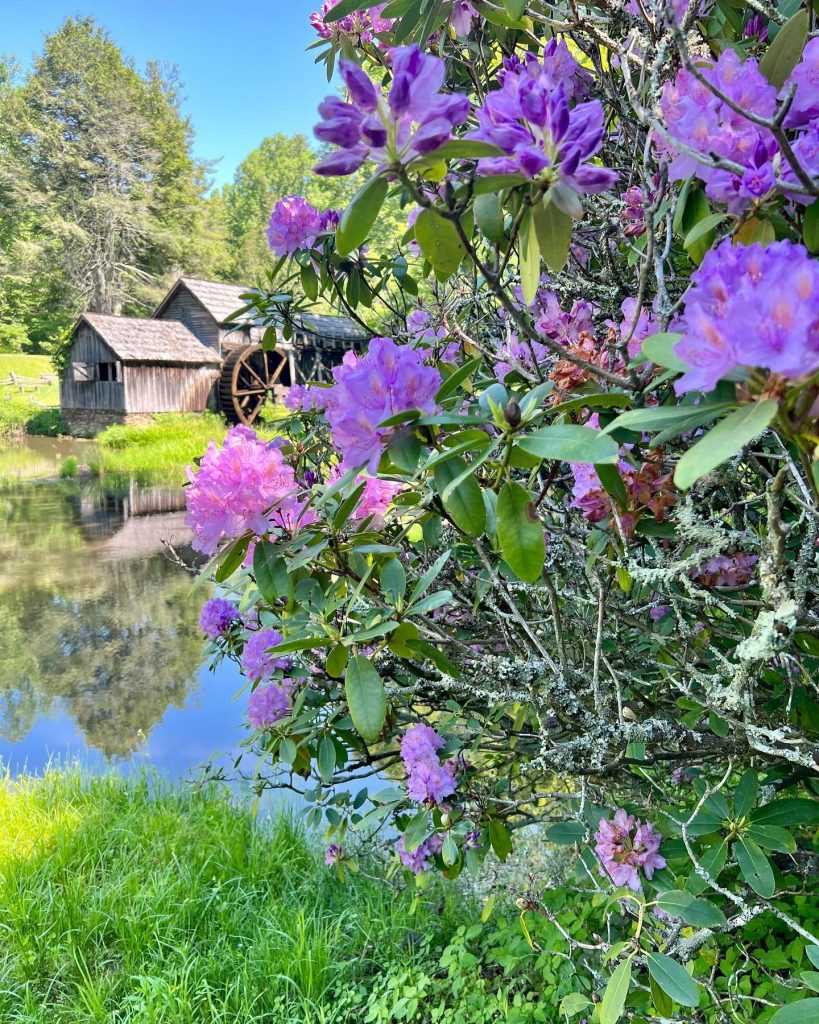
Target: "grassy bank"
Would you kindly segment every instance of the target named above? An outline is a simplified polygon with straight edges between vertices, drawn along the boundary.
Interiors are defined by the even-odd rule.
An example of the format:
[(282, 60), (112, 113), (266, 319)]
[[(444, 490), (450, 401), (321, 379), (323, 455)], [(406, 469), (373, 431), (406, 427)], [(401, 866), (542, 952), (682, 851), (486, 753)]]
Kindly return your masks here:
[[(9, 354), (0, 353), (0, 382), (8, 382), (0, 384), (0, 436), (26, 432), (54, 436), (65, 431), (59, 414), (59, 389), (56, 381), (42, 384), (41, 377), (55, 374), (53, 364), (48, 356)], [(13, 384), (9, 381), (12, 376), (17, 379)]]
[(256, 826), (249, 814), (230, 806), (223, 796), (159, 788), (145, 780), (127, 784), (117, 774), (92, 780), (77, 772), (51, 773), (39, 781), (6, 782), (0, 790), (0, 919), (4, 939), (0, 951), (0, 1018), (7, 1024), (78, 1024), (82, 1022), (162, 1022), (166, 1024), (329, 1022), (356, 1020), (373, 980), (424, 958), (413, 950), (418, 932), (442, 940), (453, 928), (449, 910), (438, 906), (439, 890), (412, 916), (409, 895), (398, 897), (387, 885), (356, 875), (340, 880), (289, 817), (277, 817), (268, 828)]

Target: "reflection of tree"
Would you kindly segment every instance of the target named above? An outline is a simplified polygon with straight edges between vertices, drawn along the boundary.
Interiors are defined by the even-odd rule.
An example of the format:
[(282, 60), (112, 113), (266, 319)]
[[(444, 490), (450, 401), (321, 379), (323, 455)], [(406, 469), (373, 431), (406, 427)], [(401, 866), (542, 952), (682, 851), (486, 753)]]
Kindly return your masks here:
[[(197, 622), (200, 599), (188, 597), (190, 579), (160, 553), (141, 560), (100, 561), (91, 549), (75, 544), (76, 531), (67, 514), (70, 506), (63, 506), (62, 538), (51, 532), (52, 545), (27, 547), (19, 530), (8, 530), (0, 546), (0, 557), (12, 557), (10, 534), (15, 534), (20, 547), (15, 553), (14, 586), (0, 563), (0, 616), (0, 733), (11, 742), (24, 736), (35, 717), (59, 698), (84, 734), (87, 743), (109, 756), (127, 755), (139, 745), (139, 729), (146, 735), (170, 705), (181, 706), (201, 664), (202, 642)], [(50, 516), (42, 516), (42, 526), (52, 531), (57, 505), (51, 500)], [(39, 562), (46, 570), (41, 576), (36, 569)]]

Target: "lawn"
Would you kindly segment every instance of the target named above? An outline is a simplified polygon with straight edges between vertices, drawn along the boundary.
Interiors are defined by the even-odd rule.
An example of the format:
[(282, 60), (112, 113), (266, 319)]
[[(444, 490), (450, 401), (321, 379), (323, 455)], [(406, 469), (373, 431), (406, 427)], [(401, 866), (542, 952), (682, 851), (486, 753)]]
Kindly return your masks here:
[(50, 771), (43, 780), (7, 780), (0, 785), (0, 926), (0, 1019), (6, 1024), (83, 1024), (94, 1022), (185, 1024), (340, 1023), (363, 1020), (374, 980), (417, 966), (456, 929), (450, 901), (436, 885), (412, 914), (413, 889), (399, 893), (384, 882), (348, 874), (342, 881), (291, 817), (280, 814), (261, 827), (247, 811), (230, 804), (224, 794), (169, 788), (146, 776), (129, 783), (116, 774), (92, 778), (75, 771)]
[(0, 353), (0, 382), (6, 381), (12, 376), (26, 379), (18, 384), (0, 384), (0, 436), (24, 432), (53, 435), (63, 431), (58, 411), (59, 403), (59, 388), (57, 382), (41, 383), (42, 375), (55, 375), (54, 367), (49, 356), (10, 354)]

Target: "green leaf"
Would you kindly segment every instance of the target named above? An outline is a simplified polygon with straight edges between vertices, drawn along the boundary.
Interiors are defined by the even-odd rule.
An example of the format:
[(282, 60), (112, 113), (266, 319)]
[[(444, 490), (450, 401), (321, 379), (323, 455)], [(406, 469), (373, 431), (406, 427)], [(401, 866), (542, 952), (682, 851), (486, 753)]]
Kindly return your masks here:
[(492, 848), (498, 858), (501, 862), (505, 861), (512, 850), (512, 843), (510, 835), (505, 825), (498, 818), (491, 818), (489, 825), (489, 837)]
[(323, 19), (327, 22), (333, 22), (361, 9), (361, 0), (339, 0), (338, 4), (329, 11)]
[(516, 21), (520, 21), (524, 14), (526, 9), (526, 0), (504, 0), (504, 8), (511, 18)]
[(507, 482), (500, 491), (497, 504), (497, 529), (502, 555), (514, 573), (524, 582), (533, 583), (540, 577), (545, 559), (545, 542), (544, 527), (538, 516), (529, 492), (517, 482)]
[(815, 967), (819, 968), (819, 946), (815, 946), (807, 946), (805, 951), (810, 961)]
[(744, 818), (750, 813), (756, 803), (758, 792), (758, 780), (756, 772), (749, 769), (742, 777), (737, 785), (734, 796), (734, 813), (737, 818)]
[(704, 236), (710, 232), (713, 238), (713, 229), (727, 218), (727, 214), (723, 213), (714, 213), (697, 222), (691, 230), (686, 235), (683, 244), (685, 249), (688, 251)]
[(421, 453), (421, 444), (412, 426), (397, 430), (392, 435), (388, 443), (387, 450), (391, 461), (400, 469), (410, 473), (415, 472)]
[(584, 825), (578, 822), (560, 822), (550, 826), (546, 830), (546, 838), (551, 842), (560, 845), (573, 845), (582, 840), (586, 833), (586, 829)]
[(531, 305), (535, 298), (540, 280), (540, 251), (531, 213), (527, 214), (522, 223), (519, 238), (519, 257), (521, 284), (524, 301), (527, 305)]
[[(452, 489), (446, 491), (447, 497), (443, 504), (449, 516), (463, 533), (471, 537), (480, 537), (486, 529), (486, 510), (481, 489), (474, 476), (470, 474)], [(462, 474), (467, 465), (464, 459), (456, 457), (436, 466), (434, 472), (435, 485), (439, 495), (443, 494), (450, 483)]]
[(369, 659), (361, 655), (357, 655), (350, 660), (345, 676), (345, 691), (352, 720), (358, 732), (367, 743), (373, 743), (378, 739), (386, 719), (386, 701), (383, 681)]
[(814, 971), (804, 970), (800, 972), (800, 977), (803, 982), (814, 991), (819, 991), (819, 971)]
[(675, 470), (674, 481), (681, 490), (685, 490), (703, 476), (736, 454), (746, 445), (750, 443), (768, 427), (777, 414), (778, 405), (775, 399), (766, 399), (760, 402), (754, 402), (741, 406), (720, 422), (681, 457)]
[(323, 782), (327, 785), (331, 782), (336, 765), (336, 749), (333, 740), (328, 736), (324, 736), (319, 743), (317, 762), (320, 776)]
[(776, 825), (812, 825), (819, 824), (819, 801), (803, 798), (781, 798), (755, 810), (751, 814), (751, 819), (755, 824)]
[[(707, 218), (710, 214), (710, 208), (704, 192), (698, 188), (690, 188), (682, 213), (679, 226), (685, 238), (699, 222)], [(713, 229), (694, 241), (691, 247), (686, 249), (693, 262), (698, 266), (713, 243), (715, 233)]]
[(418, 217), (415, 224), (415, 238), (424, 255), (432, 266), (439, 280), (444, 280), (456, 272), (465, 254), (465, 251), (453, 222), (443, 217), (433, 209), (424, 209)]
[(325, 663), (325, 670), (332, 678), (341, 678), (347, 665), (349, 654), (348, 649), (342, 644), (337, 644), (328, 654)]
[(819, 252), (819, 205), (814, 201), (811, 205), (806, 208), (803, 217), (803, 239), (806, 246), (812, 254)]
[(286, 597), (289, 601), (293, 596), (293, 586), (284, 559), (277, 553), (276, 546), (267, 540), (261, 540), (256, 543), (253, 556), (253, 571), (257, 585), (265, 600), (270, 604), (274, 603), (279, 597)]
[(384, 563), (381, 569), (380, 576), (381, 587), (387, 600), (394, 607), (404, 595), (406, 590), (406, 573), (403, 566), (398, 558), (391, 558)]
[(456, 665), (452, 662), (436, 647), (421, 640), (416, 637), (413, 637), (406, 640), (406, 645), (410, 651), (421, 655), (429, 660), (443, 673), (457, 679), (460, 675), (460, 671)]
[(556, 424), (535, 431), (516, 440), (515, 445), (528, 453), (542, 458), (577, 463), (616, 464), (619, 453), (618, 445), (615, 441), (601, 432), (588, 427), (571, 424)]
[(819, 998), (809, 998), (788, 1004), (777, 1011), (770, 1019), (769, 1024), (819, 1024)]
[(796, 849), (796, 841), (789, 831), (779, 826), (751, 823), (747, 833), (761, 848), (780, 852), (793, 853)]
[[(378, 176), (373, 176), (361, 186), (344, 211), (336, 232), (336, 250), (340, 255), (344, 255), (356, 249), (365, 241), (381, 210), (388, 188), (387, 180)], [(331, 13), (336, 13), (339, 8), (335, 7)]]
[(580, 993), (572, 992), (563, 997), (559, 1005), (559, 1010), (560, 1014), (570, 1017), (579, 1013), (591, 1005), (590, 999)]
[(632, 965), (631, 957), (620, 963), (611, 976), (608, 982), (599, 1007), (599, 1016), (600, 1024), (616, 1024), (622, 1015), (630, 985)]
[(638, 432), (651, 432), (670, 426), (677, 422), (684, 422), (696, 415), (703, 417), (704, 423), (736, 407), (728, 402), (706, 406), (684, 406), (678, 405), (650, 407), (626, 411), (605, 426), (603, 433), (608, 434), (620, 429), (626, 429)]
[[(726, 839), (707, 848), (703, 854), (698, 858), (698, 862), (705, 871), (716, 881), (723, 869), (727, 860), (728, 846)], [(686, 888), (690, 893), (697, 895), (707, 887), (707, 882), (693, 870), (686, 883)]]
[(548, 268), (555, 273), (563, 269), (569, 254), (573, 223), (571, 218), (546, 197), (533, 208), (533, 217), (537, 241), (540, 252)]
[(698, 987), (682, 966), (676, 961), (664, 954), (654, 952), (647, 955), (647, 962), (650, 975), (669, 997), (675, 1002), (687, 1007), (698, 1007), (700, 999), (700, 995)]
[(673, 348), (683, 336), (681, 333), (661, 332), (644, 339), (642, 343), (642, 354), (657, 365), (682, 373), (686, 372), (691, 368), (682, 359), (674, 354)]
[(455, 392), (458, 387), (479, 368), (483, 360), (481, 356), (470, 360), (453, 372), (441, 385), (435, 397), (435, 401), (439, 404), (445, 399)]
[(477, 159), (487, 157), (504, 156), (504, 151), (492, 144), (478, 140), (462, 139), (452, 139), (441, 146), (419, 158), (425, 163), (453, 159)]
[(409, 599), (408, 604), (412, 605), (423, 595), (440, 573), (451, 555), (451, 551), (445, 551), (420, 578), (411, 592)]
[(445, 865), (451, 866), (458, 862), (460, 855), (457, 844), (449, 833), (445, 839), (441, 851), (441, 855)]
[(766, 51), (759, 63), (759, 71), (777, 90), (782, 89), (799, 61), (806, 43), (808, 31), (808, 11), (803, 9), (799, 11), (786, 22)]
[(496, 195), (490, 193), (475, 197), (473, 205), (473, 210), (476, 222), (482, 234), (491, 242), (498, 245), (503, 243), (505, 239), (504, 222), (504, 217), (500, 202)]
[(419, 847), (426, 838), (430, 830), (429, 812), (425, 809), (421, 809), (415, 815), (409, 823), (404, 833), (404, 849), (408, 852), (412, 852)]
[(751, 839), (743, 836), (734, 844), (733, 851), (743, 877), (749, 886), (763, 898), (768, 899), (774, 895), (775, 889), (775, 882), (773, 872), (768, 860), (758, 845)]
[(649, 976), (649, 985), (653, 1004), (660, 1016), (664, 1018), (670, 1018), (673, 1010), (673, 1002), (656, 981), (653, 976)]
[(661, 894), (658, 900), (658, 905), (663, 911), (680, 918), (688, 924), (710, 928), (723, 926), (727, 923), (724, 915), (718, 907), (706, 900), (696, 898), (689, 893), (682, 890), (671, 890)]
[(250, 541), (250, 534), (240, 538), (218, 556), (221, 560), (219, 565), (214, 574), (215, 580), (221, 583), (228, 579), (243, 563)]

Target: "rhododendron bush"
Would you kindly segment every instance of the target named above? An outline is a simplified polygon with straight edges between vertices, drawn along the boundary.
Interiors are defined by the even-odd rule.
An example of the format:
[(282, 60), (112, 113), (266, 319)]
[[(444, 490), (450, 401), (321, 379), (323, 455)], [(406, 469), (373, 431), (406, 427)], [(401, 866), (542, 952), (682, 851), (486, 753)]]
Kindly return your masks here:
[[(317, 112), (318, 173), (338, 177), (368, 168), (368, 179), (344, 211), (318, 211), (297, 195), (282, 197), (271, 214), (269, 240), (277, 261), (268, 285), (248, 294), (240, 316), (266, 326), (265, 345), (292, 336), (302, 311), (332, 308), (368, 328), (369, 346), (346, 353), (330, 379), (291, 389), (275, 443), (237, 426), (190, 471), (189, 522), (222, 593), (205, 607), (202, 624), (218, 655), (237, 659), (247, 678), (249, 737), (236, 769), (259, 790), (289, 786), (306, 800), (308, 822), (326, 833), (328, 865), (343, 874), (381, 855), (385, 876), (424, 888), (432, 874), (480, 876), (515, 851), (523, 832), (554, 854), (547, 875), (520, 874), (516, 902), (527, 943), (572, 964), (571, 992), (541, 992), (543, 1020), (819, 1022), (819, 847), (819, 604), (817, 590), (819, 499), (819, 38), (813, 6), (722, 0), (598, 2), (396, 0), (370, 8), (329, 0), (313, 16), (317, 48), (339, 86)], [(404, 209), (408, 228), (392, 252), (374, 251), (367, 241), (387, 197)]]

